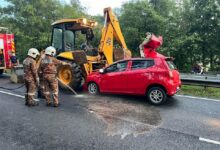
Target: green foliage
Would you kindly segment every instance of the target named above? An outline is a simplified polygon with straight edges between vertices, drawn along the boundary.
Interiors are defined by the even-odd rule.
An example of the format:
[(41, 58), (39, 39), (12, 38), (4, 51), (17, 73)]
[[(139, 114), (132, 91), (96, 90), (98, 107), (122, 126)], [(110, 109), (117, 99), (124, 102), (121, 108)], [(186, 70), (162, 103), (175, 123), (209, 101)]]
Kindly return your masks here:
[(26, 55), (28, 49), (32, 47), (40, 48), (44, 48), (50, 44), (51, 28), (51, 23), (58, 19), (64, 18), (68, 18), (86, 16), (83, 8), (77, 0), (72, 0), (70, 5), (65, 4), (61, 4), (60, 1), (56, 0), (7, 0), (10, 4), (5, 8), (1, 8), (1, 11), (4, 15), (0, 19), (1, 25), (9, 28), (11, 32), (16, 35), (16, 47), (18, 56), (22, 60)]
[(180, 89), (179, 94), (186, 95), (197, 96), (202, 97), (213, 98), (220, 99), (220, 90), (219, 88), (207, 87), (207, 88), (200, 86), (199, 86), (184, 85), (181, 87), (181, 91)]
[(152, 32), (155, 34), (163, 36), (164, 42), (162, 46), (158, 51), (167, 56), (175, 57), (175, 62), (181, 71), (190, 71), (191, 67), (194, 63), (203, 62), (204, 65), (210, 64), (212, 69), (218, 68), (217, 66), (220, 61), (220, 51), (219, 46), (220, 30), (220, 4), (219, 0), (183, 0), (181, 5), (176, 5), (175, 0), (152, 0), (148, 1), (140, 0), (134, 0), (124, 4), (121, 9), (119, 18), (125, 38), (129, 48), (133, 49), (133, 53), (138, 54), (138, 45), (141, 43), (145, 33), (148, 31)]
[[(175, 58), (175, 63), (181, 71), (190, 71), (193, 64), (201, 62), (205, 65), (210, 64), (212, 71), (220, 71), (220, 11), (220, 0), (184, 0), (178, 5), (176, 5), (176, 0), (130, 0), (122, 5), (122, 7), (114, 10), (119, 19), (122, 31), (129, 49), (131, 49), (133, 56), (139, 56), (138, 46), (142, 41), (146, 32), (152, 32), (157, 35), (163, 35), (163, 46), (157, 50), (167, 56), (171, 56)], [(8, 27), (16, 36), (16, 46), (20, 59), (24, 58), (28, 49), (32, 47), (45, 47), (50, 44), (51, 23), (58, 19), (67, 18), (76, 18), (85, 17), (95, 20), (100, 24), (94, 30), (95, 38), (93, 42), (94, 47), (98, 47), (100, 41), (104, 18), (101, 16), (91, 16), (87, 13), (85, 8), (81, 5), (79, 0), (71, 0), (71, 4), (61, 4), (59, 0), (7, 0), (11, 4), (4, 8), (0, 7), (0, 26)]]
[(104, 17), (102, 16), (91, 16), (91, 19), (96, 21), (98, 23), (98, 27), (97, 25), (93, 30), (94, 36), (94, 40), (93, 38), (92, 44), (94, 47), (98, 47), (101, 39), (101, 35), (102, 31), (101, 33), (104, 23), (103, 25), (104, 21)]
[(135, 56), (136, 55), (140, 52), (137, 52), (138, 48), (138, 46), (142, 41), (146, 32), (153, 32), (157, 34), (161, 33), (164, 26), (165, 21), (163, 17), (158, 14), (150, 5), (147, 1), (133, 1), (126, 3), (122, 6), (121, 11), (121, 15), (119, 16), (119, 20), (121, 25), (122, 31), (125, 37), (126, 42), (128, 46), (132, 51), (132, 52)]

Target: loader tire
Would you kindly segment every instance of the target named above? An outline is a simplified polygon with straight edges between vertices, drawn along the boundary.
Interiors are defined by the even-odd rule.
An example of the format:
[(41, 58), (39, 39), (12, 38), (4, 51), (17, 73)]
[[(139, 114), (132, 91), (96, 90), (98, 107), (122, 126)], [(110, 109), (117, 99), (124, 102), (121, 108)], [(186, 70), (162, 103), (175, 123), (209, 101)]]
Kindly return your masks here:
[(58, 68), (58, 77), (62, 82), (63, 83), (59, 83), (59, 86), (63, 89), (69, 89), (64, 85), (67, 85), (76, 90), (81, 89), (82, 85), (83, 78), (82, 71), (79, 65), (74, 62), (72, 62), (70, 67), (70, 65), (63, 65), (59, 67)]

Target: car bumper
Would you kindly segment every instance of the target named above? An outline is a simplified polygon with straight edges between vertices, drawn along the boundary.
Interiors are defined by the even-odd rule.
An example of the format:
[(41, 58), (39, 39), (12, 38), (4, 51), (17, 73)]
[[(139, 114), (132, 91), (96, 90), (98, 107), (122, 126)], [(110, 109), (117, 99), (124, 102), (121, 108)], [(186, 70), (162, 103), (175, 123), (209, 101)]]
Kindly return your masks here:
[(174, 84), (169, 87), (171, 88), (167, 88), (170, 90), (167, 90), (167, 94), (171, 96), (175, 94), (179, 91), (180, 91), (181, 88), (181, 84), (178, 84), (174, 85)]

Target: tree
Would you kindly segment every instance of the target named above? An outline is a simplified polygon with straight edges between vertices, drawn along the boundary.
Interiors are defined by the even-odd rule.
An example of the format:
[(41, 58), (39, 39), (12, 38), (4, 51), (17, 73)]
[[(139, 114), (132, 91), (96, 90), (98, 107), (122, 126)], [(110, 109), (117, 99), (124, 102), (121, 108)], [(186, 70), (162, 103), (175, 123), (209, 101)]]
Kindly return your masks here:
[(64, 4), (63, 5), (57, 0), (37, 0), (39, 1), (31, 0), (8, 0), (9, 4), (6, 8), (1, 8), (2, 12), (4, 12), (4, 17), (0, 18), (1, 22), (1, 26), (5, 26), (10, 28), (11, 32), (15, 33), (16, 37), (16, 47), (19, 58), (22, 59), (26, 56), (27, 50), (32, 47), (36, 47), (36, 48), (49, 46), (50, 42), (51, 29), (51, 25), (55, 20), (60, 19), (64, 17), (67, 18), (78, 17), (84, 15), (83, 8), (78, 1), (72, 0), (70, 5)]
[(158, 34), (162, 32), (164, 27), (164, 18), (159, 15), (150, 5), (147, 1), (131, 1), (124, 4), (121, 9), (121, 16), (119, 16), (119, 20), (121, 25), (122, 30), (124, 34), (126, 42), (128, 46), (132, 51), (133, 55), (139, 55), (138, 47), (139, 45), (142, 41), (144, 37), (146, 32), (152, 32), (156, 34)]
[(198, 33), (202, 40), (201, 47), (202, 58), (201, 59), (204, 65), (205, 64), (210, 63), (211, 65), (211, 69), (214, 69), (214, 60), (215, 56), (219, 53), (219, 45), (217, 41), (219, 40), (219, 25), (220, 17), (219, 19), (220, 13), (220, 5), (219, 0), (207, 0), (209, 1), (203, 0), (192, 0), (192, 5), (193, 5), (195, 9), (194, 10), (195, 17), (197, 18), (192, 27), (193, 30)]

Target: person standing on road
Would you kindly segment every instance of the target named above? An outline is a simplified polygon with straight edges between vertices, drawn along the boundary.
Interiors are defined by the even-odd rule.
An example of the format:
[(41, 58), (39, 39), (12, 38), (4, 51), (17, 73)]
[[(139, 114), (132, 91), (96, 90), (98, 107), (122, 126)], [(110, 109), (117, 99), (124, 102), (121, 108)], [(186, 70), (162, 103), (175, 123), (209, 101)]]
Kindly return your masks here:
[(24, 79), (26, 88), (25, 101), (25, 105), (30, 106), (35, 106), (39, 104), (35, 101), (34, 102), (34, 98), (37, 86), (39, 85), (39, 78), (37, 72), (36, 59), (39, 54), (39, 51), (35, 48), (30, 48), (28, 51), (27, 58), (23, 61), (24, 71)]
[(57, 107), (59, 106), (58, 93), (58, 81), (56, 77), (57, 71), (57, 66), (60, 65), (66, 65), (67, 63), (61, 61), (53, 57), (56, 55), (56, 50), (54, 47), (50, 46), (45, 49), (45, 56), (46, 57), (42, 58), (40, 65), (40, 68), (39, 68), (42, 73), (44, 81), (44, 94), (46, 101), (46, 106), (51, 106), (50, 93), (50, 89), (51, 87), (52, 96), (54, 103), (53, 107)]
[(40, 54), (40, 56), (37, 62), (38, 70), (39, 81), (39, 85), (37, 93), (37, 97), (40, 98), (45, 98), (43, 93), (44, 91), (44, 83), (43, 74), (41, 70), (40, 69), (40, 65), (42, 60), (45, 56), (45, 50), (43, 49), (41, 49)]
[(10, 57), (11, 62), (12, 66), (13, 67), (18, 65), (19, 63), (19, 62), (15, 54), (15, 51), (12, 51)]

